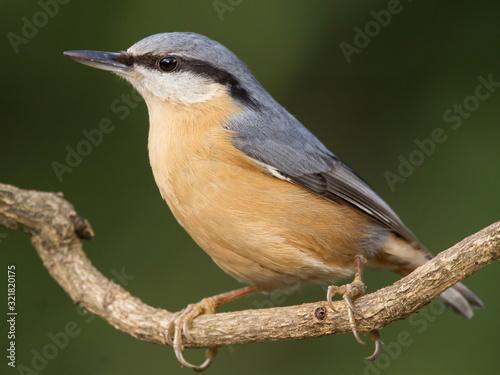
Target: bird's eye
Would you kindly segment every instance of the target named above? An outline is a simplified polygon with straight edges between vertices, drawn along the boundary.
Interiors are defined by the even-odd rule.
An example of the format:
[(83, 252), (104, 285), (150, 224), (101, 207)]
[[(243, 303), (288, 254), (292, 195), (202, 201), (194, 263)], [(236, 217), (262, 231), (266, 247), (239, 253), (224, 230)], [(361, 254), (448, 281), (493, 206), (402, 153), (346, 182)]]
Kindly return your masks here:
[(172, 71), (176, 68), (178, 64), (178, 60), (174, 57), (173, 58), (172, 56), (163, 58), (159, 61), (159, 65), (162, 71), (168, 72)]

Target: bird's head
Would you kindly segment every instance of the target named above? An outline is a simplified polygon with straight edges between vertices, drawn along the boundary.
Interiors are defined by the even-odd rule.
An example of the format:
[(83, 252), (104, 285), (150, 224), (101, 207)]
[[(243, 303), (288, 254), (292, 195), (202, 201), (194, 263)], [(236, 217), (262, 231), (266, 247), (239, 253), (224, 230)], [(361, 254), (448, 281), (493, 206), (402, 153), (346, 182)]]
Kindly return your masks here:
[(84, 50), (64, 52), (65, 55), (80, 63), (115, 73), (129, 81), (145, 99), (149, 106), (159, 102), (179, 106), (187, 107), (201, 103), (206, 103), (222, 95), (228, 95), (234, 100), (244, 105), (252, 106), (257, 103), (252, 91), (258, 92), (260, 86), (244, 63), (235, 55), (221, 44), (205, 36), (193, 33), (172, 32), (152, 35), (134, 44), (126, 51), (116, 53), (112, 52), (90, 51)]

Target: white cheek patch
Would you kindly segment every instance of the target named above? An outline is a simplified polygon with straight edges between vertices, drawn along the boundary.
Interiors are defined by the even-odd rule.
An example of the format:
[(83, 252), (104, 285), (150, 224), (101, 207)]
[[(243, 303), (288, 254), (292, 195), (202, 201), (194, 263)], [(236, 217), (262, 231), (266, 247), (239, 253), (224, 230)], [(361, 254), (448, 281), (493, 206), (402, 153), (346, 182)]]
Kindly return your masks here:
[(146, 99), (151, 96), (164, 101), (178, 102), (180, 104), (189, 104), (200, 103), (208, 101), (214, 97), (220, 95), (222, 91), (226, 91), (225, 87), (206, 78), (189, 72), (164, 72), (156, 71), (137, 65), (134, 68), (136, 74), (127, 78), (132, 84)]

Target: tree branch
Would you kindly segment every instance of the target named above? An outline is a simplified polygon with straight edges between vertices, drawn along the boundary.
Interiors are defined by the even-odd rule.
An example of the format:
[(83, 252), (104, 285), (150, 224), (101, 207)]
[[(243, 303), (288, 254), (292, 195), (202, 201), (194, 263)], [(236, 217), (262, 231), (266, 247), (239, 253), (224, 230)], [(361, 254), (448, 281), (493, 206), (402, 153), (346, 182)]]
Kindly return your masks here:
[[(54, 278), (77, 304), (100, 317), (115, 327), (139, 339), (165, 345), (164, 332), (173, 313), (147, 305), (99, 272), (84, 254), (80, 239), (89, 239), (94, 235), (91, 227), (60, 194), (24, 190), (8, 185), (0, 184), (0, 225), (15, 230), (19, 230), (31, 236), (31, 240), (46, 267)], [(355, 303), (363, 319), (357, 319), (358, 331), (365, 332), (385, 326), (419, 311), (452, 285), (470, 276), (476, 271), (500, 257), (500, 220), (456, 244), (410, 274), (392, 285), (357, 299)], [(232, 312), (201, 316), (194, 320), (191, 332), (193, 341), (183, 338), (185, 347), (223, 346), (265, 341), (298, 339), (350, 332), (347, 311), (344, 302), (340, 301), (334, 304), (337, 311), (332, 311), (325, 301), (294, 306)]]

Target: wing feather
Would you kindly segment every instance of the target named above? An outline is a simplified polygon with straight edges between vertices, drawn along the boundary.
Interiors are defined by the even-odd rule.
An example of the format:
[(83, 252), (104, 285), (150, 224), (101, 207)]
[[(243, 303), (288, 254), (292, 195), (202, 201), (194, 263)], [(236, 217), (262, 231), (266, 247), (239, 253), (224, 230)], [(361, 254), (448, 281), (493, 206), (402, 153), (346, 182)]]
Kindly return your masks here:
[(227, 127), (234, 135), (233, 141), (235, 147), (251, 158), (256, 160), (268, 170), (274, 170), (291, 182), (336, 203), (346, 202), (411, 243), (418, 241), (411, 231), (406, 227), (392, 209), (377, 195), (373, 189), (350, 168), (332, 153), (310, 132), (303, 125), (280, 106), (271, 109), (267, 108), (262, 109), (260, 113), (246, 111), (231, 119)]

